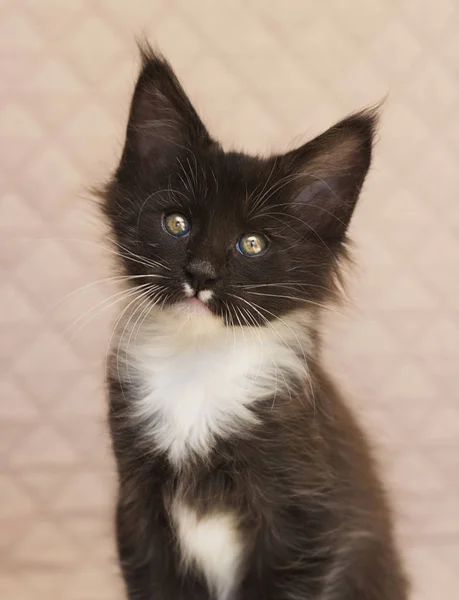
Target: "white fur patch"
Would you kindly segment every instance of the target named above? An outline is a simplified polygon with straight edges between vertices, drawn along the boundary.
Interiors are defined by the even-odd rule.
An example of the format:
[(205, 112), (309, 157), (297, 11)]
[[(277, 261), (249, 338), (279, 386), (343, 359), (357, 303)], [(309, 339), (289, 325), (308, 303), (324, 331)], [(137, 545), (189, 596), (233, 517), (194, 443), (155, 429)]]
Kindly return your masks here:
[[(278, 324), (274, 327), (242, 328), (228, 328), (208, 310), (184, 309), (178, 305), (167, 309), (154, 309), (140, 331), (131, 336), (129, 326), (125, 329), (126, 333), (120, 341), (121, 349), (120, 355), (125, 357), (124, 369), (140, 378), (143, 390), (133, 404), (133, 416), (138, 419), (146, 437), (154, 445), (167, 453), (170, 461), (177, 467), (194, 452), (205, 456), (210, 452), (217, 437), (226, 437), (236, 430), (253, 425), (257, 420), (250, 407), (257, 401), (274, 395), (287, 387), (287, 374), (293, 373), (307, 378), (306, 365), (298, 353), (298, 338), (292, 327)], [(129, 342), (129, 348), (124, 347)]]
[(205, 303), (209, 302), (213, 295), (213, 292), (210, 290), (203, 290), (199, 292), (198, 297), (201, 301)]
[(238, 582), (238, 578), (243, 552), (243, 544), (238, 530), (235, 516), (230, 513), (215, 513), (199, 517), (194, 510), (184, 504), (178, 503), (173, 506), (172, 513), (172, 518), (175, 525), (180, 548), (185, 565), (194, 564), (205, 576), (208, 586), (218, 600), (225, 600), (229, 599), (234, 588)]
[(194, 291), (191, 285), (186, 282), (183, 285), (184, 290), (185, 294), (187, 297), (191, 297), (194, 295)]

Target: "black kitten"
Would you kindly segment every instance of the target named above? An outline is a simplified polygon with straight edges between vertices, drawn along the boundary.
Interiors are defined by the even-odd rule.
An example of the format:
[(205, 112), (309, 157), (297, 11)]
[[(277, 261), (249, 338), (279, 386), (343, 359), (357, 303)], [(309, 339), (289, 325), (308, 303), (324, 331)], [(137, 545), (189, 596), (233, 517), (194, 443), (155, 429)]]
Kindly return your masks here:
[(114, 234), (123, 270), (129, 278), (128, 301), (118, 322), (118, 337), (109, 366), (110, 425), (119, 474), (116, 537), (129, 600), (401, 600), (407, 598), (407, 587), (393, 539), (390, 513), (364, 436), (320, 364), (320, 308), (337, 295), (340, 260), (345, 257), (346, 231), (370, 163), (376, 116), (371, 110), (348, 117), (306, 145), (284, 155), (261, 158), (225, 151), (209, 135), (168, 64), (148, 48), (142, 51), (143, 64), (132, 102), (125, 146), (119, 167), (104, 193), (104, 209)]

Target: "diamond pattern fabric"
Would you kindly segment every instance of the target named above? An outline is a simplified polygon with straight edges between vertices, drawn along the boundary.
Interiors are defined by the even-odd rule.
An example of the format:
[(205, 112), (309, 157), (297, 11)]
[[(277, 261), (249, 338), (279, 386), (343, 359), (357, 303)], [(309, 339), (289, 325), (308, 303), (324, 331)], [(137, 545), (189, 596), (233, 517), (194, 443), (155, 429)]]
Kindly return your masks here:
[(459, 588), (459, 174), (459, 5), (456, 0), (332, 0), (327, 2), (240, 0), (137, 0), (0, 0), (0, 600), (111, 600), (123, 598), (112, 539), (113, 469), (105, 423), (104, 360), (116, 305), (116, 281), (109, 281), (111, 255), (103, 243), (106, 232), (87, 189), (104, 179), (119, 155), (136, 69), (135, 36), (144, 33), (171, 61), (211, 130), (228, 146), (259, 152), (284, 149), (317, 133), (349, 112), (386, 97), (375, 161), (352, 226), (358, 260), (350, 285), (351, 306), (326, 315), (327, 359), (371, 432), (395, 500), (399, 533), (413, 580), (413, 599), (426, 600), (457, 597)]

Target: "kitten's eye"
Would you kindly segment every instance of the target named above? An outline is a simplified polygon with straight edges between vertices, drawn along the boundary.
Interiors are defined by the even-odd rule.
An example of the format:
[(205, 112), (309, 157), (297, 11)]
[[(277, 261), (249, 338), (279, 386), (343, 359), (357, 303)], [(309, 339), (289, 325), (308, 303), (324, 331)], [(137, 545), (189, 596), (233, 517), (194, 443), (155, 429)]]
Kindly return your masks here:
[(174, 213), (164, 216), (164, 221), (163, 221), (165, 230), (171, 235), (175, 237), (183, 237), (187, 235), (190, 231), (191, 227), (189, 220), (184, 216), (178, 213)]
[(237, 250), (242, 254), (249, 257), (257, 256), (263, 253), (267, 249), (268, 245), (268, 240), (264, 236), (257, 234), (244, 234), (238, 241), (236, 245)]

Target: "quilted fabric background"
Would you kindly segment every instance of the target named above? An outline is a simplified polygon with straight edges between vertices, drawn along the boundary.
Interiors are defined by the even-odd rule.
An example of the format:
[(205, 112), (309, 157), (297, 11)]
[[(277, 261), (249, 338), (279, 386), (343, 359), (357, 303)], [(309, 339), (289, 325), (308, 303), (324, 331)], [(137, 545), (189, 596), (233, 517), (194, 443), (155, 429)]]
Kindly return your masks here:
[(137, 65), (134, 35), (145, 34), (167, 54), (212, 131), (228, 145), (261, 152), (301, 142), (351, 111), (387, 96), (375, 162), (352, 227), (359, 264), (353, 275), (351, 309), (329, 315), (327, 357), (374, 436), (396, 503), (400, 535), (413, 576), (415, 600), (459, 597), (459, 96), (459, 3), (455, 0), (287, 0), (279, 3), (256, 0), (135, 0), (0, 0), (0, 362), (0, 600), (111, 600), (121, 597), (111, 531), (113, 470), (104, 423), (103, 366), (116, 297), (103, 303), (116, 289), (108, 282), (110, 255), (101, 242), (105, 234), (86, 188), (103, 179), (118, 157)]

